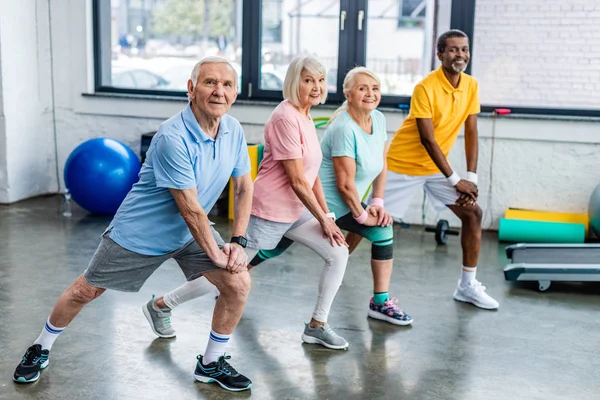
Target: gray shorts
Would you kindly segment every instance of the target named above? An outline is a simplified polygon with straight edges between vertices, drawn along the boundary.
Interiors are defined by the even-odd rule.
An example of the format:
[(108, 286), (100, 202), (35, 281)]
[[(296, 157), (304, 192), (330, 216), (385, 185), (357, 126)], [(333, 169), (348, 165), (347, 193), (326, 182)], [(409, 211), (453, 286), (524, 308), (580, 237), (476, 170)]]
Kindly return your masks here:
[(286, 232), (303, 224), (314, 217), (306, 208), (300, 218), (296, 221), (291, 223), (284, 223), (267, 220), (253, 215), (250, 216), (250, 218), (246, 233), (247, 243), (247, 247), (250, 248), (264, 250), (270, 250), (275, 248), (283, 237)]
[[(105, 233), (87, 268), (84, 272), (84, 277), (88, 284), (101, 288), (130, 292), (137, 292), (154, 272), (159, 267), (166, 261), (172, 258), (177, 262), (189, 282), (206, 272), (218, 269), (194, 239), (179, 249), (166, 254), (157, 256), (143, 255), (123, 248), (109, 237), (109, 233)], [(212, 233), (220, 249), (224, 246), (224, 242), (218, 232), (211, 227)]]

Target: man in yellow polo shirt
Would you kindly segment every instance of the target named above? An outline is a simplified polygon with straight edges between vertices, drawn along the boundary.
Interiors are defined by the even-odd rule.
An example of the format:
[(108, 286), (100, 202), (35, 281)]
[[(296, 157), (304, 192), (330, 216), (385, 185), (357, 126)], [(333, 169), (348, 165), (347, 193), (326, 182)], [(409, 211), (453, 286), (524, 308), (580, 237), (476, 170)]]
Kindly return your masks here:
[[(487, 294), (484, 287), (475, 277), (481, 242), (481, 227), (482, 211), (477, 202), (478, 193), (476, 172), (478, 151), (477, 115), (480, 111), (477, 80), (463, 73), (470, 59), (469, 40), (464, 31), (452, 30), (440, 35), (437, 44), (437, 55), (442, 64), (440, 68), (432, 72), (415, 87), (411, 101), (410, 113), (392, 139), (387, 156), (388, 173), (385, 195), (386, 209), (394, 218), (402, 218), (411, 201), (411, 196), (422, 188), (438, 210), (448, 207), (462, 220), (461, 244), (463, 252), (463, 261), (461, 277), (454, 293), (455, 300), (471, 303), (483, 309), (498, 309), (498, 302)], [(461, 178), (448, 162), (447, 158), (463, 124), (464, 128), (467, 171), (465, 178)]]

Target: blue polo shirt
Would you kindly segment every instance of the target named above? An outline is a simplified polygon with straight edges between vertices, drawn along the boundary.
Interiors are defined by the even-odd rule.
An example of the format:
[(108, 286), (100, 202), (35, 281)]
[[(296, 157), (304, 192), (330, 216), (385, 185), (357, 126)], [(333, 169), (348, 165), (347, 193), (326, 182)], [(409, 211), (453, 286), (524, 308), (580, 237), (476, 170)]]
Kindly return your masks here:
[(245, 137), (241, 126), (237, 120), (227, 114), (221, 118), (217, 136), (213, 139), (202, 131), (189, 105), (184, 110), (163, 123), (154, 137), (147, 152), (146, 160), (141, 169), (138, 181), (125, 198), (108, 228), (110, 238), (126, 249), (143, 255), (162, 255), (180, 248), (193, 239), (191, 234), (168, 188), (184, 190), (196, 188), (198, 192), (198, 201), (206, 213), (210, 211), (227, 184), (230, 177), (240, 177), (250, 172), (250, 164)]

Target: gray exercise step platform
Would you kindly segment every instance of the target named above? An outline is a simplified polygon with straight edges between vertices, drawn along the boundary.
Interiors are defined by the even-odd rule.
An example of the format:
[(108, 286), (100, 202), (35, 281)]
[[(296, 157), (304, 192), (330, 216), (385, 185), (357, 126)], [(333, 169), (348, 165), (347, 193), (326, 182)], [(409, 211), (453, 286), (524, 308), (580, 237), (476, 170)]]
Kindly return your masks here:
[(540, 292), (548, 289), (552, 281), (566, 281), (589, 282), (600, 281), (600, 244), (517, 244), (506, 247), (506, 255), (513, 262), (504, 268), (505, 279), (509, 281), (538, 281)]

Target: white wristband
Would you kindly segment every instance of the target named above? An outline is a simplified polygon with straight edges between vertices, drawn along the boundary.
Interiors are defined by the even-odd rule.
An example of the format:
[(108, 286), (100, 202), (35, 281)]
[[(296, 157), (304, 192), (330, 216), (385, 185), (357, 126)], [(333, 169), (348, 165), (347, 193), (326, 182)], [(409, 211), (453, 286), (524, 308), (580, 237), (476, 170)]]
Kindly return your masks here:
[(326, 217), (329, 218), (333, 219), (335, 222), (336, 218), (335, 213), (331, 212), (330, 212), (326, 214)]
[(459, 175), (455, 172), (453, 172), (452, 175), (446, 178), (449, 184), (450, 182), (451, 186), (455, 186), (461, 179)]
[(468, 171), (466, 176), (466, 180), (476, 185), (477, 185), (478, 180), (477, 174), (474, 172), (472, 172)]

